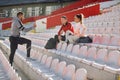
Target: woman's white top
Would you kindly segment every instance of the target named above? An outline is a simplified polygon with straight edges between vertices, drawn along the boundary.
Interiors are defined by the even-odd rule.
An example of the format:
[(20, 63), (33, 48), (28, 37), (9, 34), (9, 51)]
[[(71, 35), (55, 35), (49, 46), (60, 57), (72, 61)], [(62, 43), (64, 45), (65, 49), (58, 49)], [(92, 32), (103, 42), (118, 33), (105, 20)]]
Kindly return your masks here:
[(80, 22), (77, 23), (75, 23), (74, 28), (74, 34), (78, 36), (81, 34), (85, 34), (83, 33), (84, 27)]

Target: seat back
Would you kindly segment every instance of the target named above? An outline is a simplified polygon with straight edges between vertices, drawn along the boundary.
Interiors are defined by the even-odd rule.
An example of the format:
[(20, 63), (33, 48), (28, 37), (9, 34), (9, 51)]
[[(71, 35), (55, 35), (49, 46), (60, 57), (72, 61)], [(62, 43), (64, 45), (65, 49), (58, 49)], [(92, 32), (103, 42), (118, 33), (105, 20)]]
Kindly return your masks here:
[(45, 64), (47, 57), (47, 55), (43, 55), (42, 59), (41, 60), (41, 64)]
[(110, 43), (110, 39), (111, 37), (107, 35), (104, 35), (102, 38), (101, 44), (109, 45), (108, 44)]
[(52, 57), (48, 57), (45, 64), (47, 68), (49, 68), (51, 64), (52, 60)]
[(100, 44), (101, 42), (102, 36), (100, 35), (95, 35), (93, 38), (93, 43)]
[(56, 72), (59, 61), (59, 59), (54, 59), (52, 62), (50, 69), (55, 72)]
[(105, 62), (108, 54), (108, 50), (106, 49), (101, 49), (99, 50), (98, 51), (96, 56), (96, 60), (99, 61)]
[(67, 53), (71, 53), (73, 48), (73, 44), (69, 44), (67, 47), (66, 51)]
[(109, 63), (111, 65), (115, 66), (119, 66), (120, 58), (120, 52), (116, 50), (117, 51), (111, 51), (108, 56), (108, 60), (107, 63)]
[(65, 51), (67, 47), (67, 43), (63, 43), (62, 48), (61, 46), (61, 51)]
[(96, 56), (97, 49), (96, 48), (96, 47), (91, 47), (90, 49), (89, 47), (87, 54), (87, 58), (91, 60), (95, 60)]
[(75, 74), (75, 79), (73, 80), (87, 80), (87, 70), (83, 68), (81, 69), (77, 69), (76, 73)]
[(73, 47), (72, 54), (77, 56), (79, 53), (79, 49), (80, 51), (79, 47), (80, 49), (79, 45), (74, 45)]
[(38, 61), (41, 61), (43, 54), (39, 53), (39, 56)]
[(83, 46), (81, 47), (79, 53), (80, 51), (79, 56), (81, 58), (85, 58), (87, 55), (87, 46)]
[(113, 36), (110, 41), (110, 45), (117, 46), (119, 46), (120, 44), (120, 37), (118, 36)]
[(64, 73), (63, 78), (66, 80), (72, 80), (72, 78), (75, 72), (75, 65), (71, 64), (67, 66)]
[(57, 50), (60, 50), (62, 46), (62, 43), (61, 42), (57, 44)]
[(58, 69), (57, 74), (60, 76), (62, 76), (65, 68), (66, 68), (66, 62), (64, 61), (63, 61), (58, 64), (58, 68), (57, 71)]

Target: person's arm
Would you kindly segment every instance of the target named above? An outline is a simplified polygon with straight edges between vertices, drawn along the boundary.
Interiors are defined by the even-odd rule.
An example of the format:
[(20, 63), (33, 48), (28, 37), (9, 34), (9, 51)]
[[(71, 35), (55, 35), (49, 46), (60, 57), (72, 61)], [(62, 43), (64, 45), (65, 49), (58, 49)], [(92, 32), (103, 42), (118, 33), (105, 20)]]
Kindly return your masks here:
[(63, 27), (61, 27), (58, 33), (58, 38), (60, 42), (61, 39), (61, 35), (64, 31), (63, 32)]
[(27, 32), (35, 28), (35, 23), (34, 26), (28, 27), (30, 28), (25, 28), (21, 22), (21, 21), (18, 20), (16, 23), (17, 23), (17, 26), (21, 32), (22, 31)]
[(69, 23), (69, 25), (68, 26), (71, 34), (74, 34), (74, 30), (73, 26)]
[(72, 25), (70, 23), (70, 30), (73, 35), (74, 33), (74, 29)]
[(63, 31), (63, 27), (61, 27), (58, 33), (58, 37), (59, 36), (65, 31)]

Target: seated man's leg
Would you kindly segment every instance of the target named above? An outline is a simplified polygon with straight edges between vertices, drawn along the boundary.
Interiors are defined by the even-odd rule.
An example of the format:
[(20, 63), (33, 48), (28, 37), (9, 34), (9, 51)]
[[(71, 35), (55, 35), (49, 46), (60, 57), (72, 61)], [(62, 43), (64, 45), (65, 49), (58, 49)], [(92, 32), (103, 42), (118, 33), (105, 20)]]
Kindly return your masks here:
[(70, 35), (69, 37), (68, 35), (68, 41), (71, 43), (75, 43), (76, 40), (80, 38), (77, 36)]
[(67, 39), (69, 42), (70, 43), (74, 43), (74, 37), (75, 36), (71, 35), (67, 37)]

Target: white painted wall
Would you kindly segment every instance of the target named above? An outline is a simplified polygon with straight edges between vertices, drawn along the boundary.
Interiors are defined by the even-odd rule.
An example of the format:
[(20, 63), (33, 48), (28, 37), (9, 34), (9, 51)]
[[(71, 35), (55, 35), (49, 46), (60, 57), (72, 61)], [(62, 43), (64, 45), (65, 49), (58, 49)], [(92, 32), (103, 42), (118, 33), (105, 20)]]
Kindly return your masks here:
[[(44, 19), (36, 20), (36, 30), (35, 28), (36, 32), (44, 32), (46, 30), (47, 24), (47, 18), (42, 18)], [(43, 23), (44, 22), (46, 23)]]
[(0, 23), (0, 30), (2, 30), (2, 23)]

